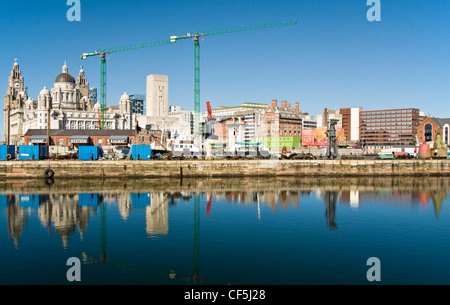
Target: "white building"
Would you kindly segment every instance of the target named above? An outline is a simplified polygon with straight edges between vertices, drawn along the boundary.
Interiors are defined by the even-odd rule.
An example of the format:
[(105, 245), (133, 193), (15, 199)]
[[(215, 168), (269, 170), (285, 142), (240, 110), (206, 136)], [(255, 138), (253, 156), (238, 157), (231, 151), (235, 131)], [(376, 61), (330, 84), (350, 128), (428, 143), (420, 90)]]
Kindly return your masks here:
[(168, 89), (168, 76), (164, 75), (156, 75), (155, 74), (147, 76), (147, 99), (146, 112), (147, 116), (154, 117), (158, 117), (162, 118), (168, 116), (169, 107), (168, 100), (169, 102)]
[(317, 121), (316, 117), (311, 115), (307, 112), (300, 112), (299, 114), (302, 119), (302, 130), (309, 129), (316, 129), (318, 124)]
[(191, 136), (192, 121), (191, 115), (192, 111), (183, 110), (178, 106), (169, 106), (169, 100), (168, 89), (169, 85), (168, 80), (168, 76), (152, 74), (152, 75), (147, 76), (147, 88), (146, 115), (137, 118), (139, 127), (148, 131), (151, 130), (158, 130), (164, 133), (168, 132), (172, 135), (179, 134), (177, 135), (184, 134), (187, 138)]
[[(268, 104), (246, 102), (238, 106), (226, 107), (228, 106), (220, 106), (215, 109), (212, 109), (212, 116), (219, 121), (229, 118), (236, 118), (238, 119), (233, 121), (236, 122), (232, 135), (228, 132), (229, 137), (236, 137), (236, 141), (232, 140), (230, 142), (242, 142), (249, 143), (254, 142), (257, 138), (261, 136), (262, 117), (266, 110), (267, 110)], [(207, 116), (206, 112), (203, 116)]]
[[(69, 74), (68, 66), (64, 64), (62, 71), (55, 79), (53, 86), (50, 90), (45, 87), (40, 91), (37, 101), (29, 98), (23, 84), (23, 77), (16, 61), (9, 80), (9, 85), (5, 99), (5, 140), (10, 136), (9, 143), (16, 145), (24, 144), (23, 135), (30, 129), (84, 129), (99, 129), (101, 106), (99, 102), (94, 104), (89, 92), (89, 85), (83, 69), (81, 67), (76, 82), (73, 76)], [(118, 107), (107, 107), (105, 114), (105, 129), (130, 129), (134, 128), (131, 112), (131, 99), (125, 92), (120, 99)]]
[(192, 139), (194, 135), (195, 130), (194, 129), (194, 111), (183, 109), (179, 106), (169, 106), (170, 111), (169, 112), (169, 118), (174, 122), (171, 127), (175, 129), (172, 135), (178, 135), (179, 138), (184, 139)]

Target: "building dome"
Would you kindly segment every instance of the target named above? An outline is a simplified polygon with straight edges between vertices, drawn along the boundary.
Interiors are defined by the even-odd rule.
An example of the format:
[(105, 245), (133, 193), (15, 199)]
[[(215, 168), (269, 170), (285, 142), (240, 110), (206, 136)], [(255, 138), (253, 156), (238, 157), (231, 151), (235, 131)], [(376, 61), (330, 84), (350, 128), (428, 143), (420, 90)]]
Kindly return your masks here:
[(71, 83), (75, 84), (75, 80), (73, 76), (72, 76), (68, 73), (61, 73), (56, 77), (55, 82), (56, 83), (60, 82)]
[(44, 87), (40, 92), (39, 95), (47, 95), (45, 96), (50, 95), (50, 93), (48, 89), (46, 88), (48, 87)]
[(100, 102), (97, 101), (94, 106), (93, 109), (94, 107), (94, 111), (99, 111), (101, 109), (101, 105)]
[(129, 95), (125, 92), (124, 93), (121, 97), (120, 100), (126, 101), (130, 99)]
[(62, 73), (58, 75), (56, 79), (55, 78), (55, 83), (62, 82), (67, 83), (71, 83), (75, 84), (75, 80), (73, 76), (68, 73), (68, 67), (66, 62), (62, 68)]

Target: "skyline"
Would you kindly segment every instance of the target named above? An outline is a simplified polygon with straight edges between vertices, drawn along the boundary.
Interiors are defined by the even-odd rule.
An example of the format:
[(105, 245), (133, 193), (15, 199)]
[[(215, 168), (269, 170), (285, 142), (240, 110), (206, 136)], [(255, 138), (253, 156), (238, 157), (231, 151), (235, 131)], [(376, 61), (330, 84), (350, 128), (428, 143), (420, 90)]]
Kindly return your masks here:
[[(168, 1), (154, 3), (150, 1), (81, 1), (81, 21), (69, 22), (66, 17), (69, 8), (64, 1), (53, 0), (44, 2), (26, 1), (5, 3), (0, 14), (0, 26), (4, 43), (0, 49), (2, 96), (6, 96), (7, 80), (16, 57), (31, 98), (36, 99), (44, 86), (50, 89), (64, 62), (69, 66), (69, 73), (75, 77), (82, 65), (91, 87), (100, 88), (100, 61), (97, 57), (81, 60), (82, 53), (123, 45), (167, 39), (171, 36), (195, 31), (235, 26), (295, 20), (297, 25), (207, 37), (201, 43), (201, 111), (206, 111), (206, 101), (211, 101), (212, 107), (235, 106), (248, 102), (268, 104), (274, 99), (300, 103), (300, 109), (314, 115), (322, 113), (324, 108), (333, 109), (361, 106), (365, 110), (415, 107), (427, 115), (450, 118), (450, 109), (445, 107), (450, 96), (450, 89), (446, 82), (450, 75), (450, 63), (445, 55), (449, 50), (449, 22), (446, 17), (450, 4), (444, 0), (429, 1), (426, 5), (420, 1), (381, 1), (381, 21), (369, 22), (365, 16), (369, 7), (364, 0), (341, 3), (329, 0), (309, 1), (283, 1), (263, 0), (256, 3), (249, 1)], [(192, 40), (187, 40), (168, 45), (111, 54), (107, 64), (107, 106), (117, 104), (123, 92), (146, 95), (146, 76), (152, 74), (161, 74), (169, 76), (169, 104), (194, 110), (194, 51)]]

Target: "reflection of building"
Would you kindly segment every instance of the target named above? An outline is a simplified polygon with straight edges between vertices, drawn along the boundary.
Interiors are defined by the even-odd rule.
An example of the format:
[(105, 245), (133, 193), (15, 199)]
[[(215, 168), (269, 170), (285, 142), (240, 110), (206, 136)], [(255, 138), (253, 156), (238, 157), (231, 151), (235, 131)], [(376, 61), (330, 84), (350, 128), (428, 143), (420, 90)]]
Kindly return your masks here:
[(123, 220), (127, 220), (130, 214), (130, 213), (132, 206), (131, 198), (130, 198), (129, 194), (125, 193), (127, 194), (118, 194), (117, 197), (118, 206), (119, 212)]
[(80, 207), (79, 202), (78, 195), (51, 195), (51, 198), (48, 202), (40, 204), (38, 210), (38, 216), (42, 224), (50, 229), (50, 223), (53, 223), (56, 232), (61, 238), (64, 248), (68, 247), (69, 236), (76, 231), (77, 227), (81, 237), (82, 238), (87, 226), (89, 219), (89, 207)]
[(350, 189), (348, 190), (342, 190), (339, 194), (339, 200), (341, 204), (348, 204), (353, 208), (358, 208), (360, 199), (359, 198), (359, 194), (360, 192), (356, 189)]
[(8, 230), (8, 236), (13, 239), (14, 244), (17, 249), (19, 244), (19, 240), (22, 234), (24, 227), (24, 225), (27, 221), (27, 214), (25, 209), (20, 208), (19, 202), (12, 202), (8, 203), (7, 208)]
[(271, 209), (271, 210), (275, 211), (279, 208), (284, 211), (291, 207), (299, 208), (299, 192), (293, 191), (286, 191), (266, 190), (262, 192), (246, 191), (218, 192), (214, 193), (214, 198), (219, 199), (226, 199), (226, 200), (238, 202), (242, 204), (249, 204), (266, 203)]
[(168, 234), (169, 225), (168, 222), (168, 199), (165, 193), (159, 192), (161, 193), (150, 193), (151, 197), (151, 205), (146, 207), (146, 230), (147, 234), (151, 236), (158, 235), (164, 235)]

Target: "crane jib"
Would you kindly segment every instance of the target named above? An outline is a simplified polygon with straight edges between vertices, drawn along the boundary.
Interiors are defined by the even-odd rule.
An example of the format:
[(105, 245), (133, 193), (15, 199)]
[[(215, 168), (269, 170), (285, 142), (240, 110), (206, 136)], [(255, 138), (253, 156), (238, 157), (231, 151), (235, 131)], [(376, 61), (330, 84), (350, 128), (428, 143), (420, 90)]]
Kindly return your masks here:
[[(127, 45), (119, 47), (97, 50), (91, 53), (84, 53), (81, 55), (81, 59), (85, 59), (89, 57), (101, 55), (101, 80), (100, 82), (101, 90), (102, 122), (102, 128), (104, 128), (105, 120), (104, 112), (106, 105), (106, 59), (103, 57), (107, 54), (126, 51), (157, 46), (174, 43), (178, 40), (181, 39), (193, 38), (195, 43), (194, 53), (194, 96), (195, 120), (198, 124), (198, 119), (200, 112), (200, 48), (199, 37), (237, 32), (238, 32), (270, 28), (297, 24), (297, 21), (289, 21), (285, 22), (278, 22), (253, 25), (244, 25), (232, 27), (209, 30), (197, 32), (189, 32), (183, 35), (177, 36), (172, 36), (167, 40)], [(196, 125), (196, 136), (198, 136), (198, 129)]]

